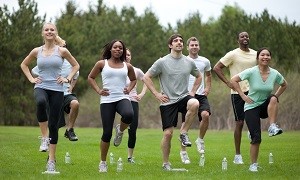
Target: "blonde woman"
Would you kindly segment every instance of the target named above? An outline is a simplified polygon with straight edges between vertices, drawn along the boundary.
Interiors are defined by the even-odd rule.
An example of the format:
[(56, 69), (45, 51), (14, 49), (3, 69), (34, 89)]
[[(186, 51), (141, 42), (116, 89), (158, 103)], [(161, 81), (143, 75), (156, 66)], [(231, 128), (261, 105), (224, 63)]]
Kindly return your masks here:
[[(52, 23), (46, 23), (42, 29), (42, 34), (44, 42), (44, 45), (34, 48), (21, 63), (21, 68), (25, 75), (31, 83), (35, 84), (34, 89), (34, 93), (37, 109), (37, 118), (40, 124), (48, 121), (49, 135), (49, 153), (48, 160), (45, 173), (60, 173), (55, 170), (55, 160), (56, 146), (58, 139), (58, 129), (57, 124), (59, 120), (60, 116), (60, 112), (63, 104), (63, 83), (68, 83), (79, 69), (80, 66), (76, 60), (67, 49), (58, 45), (57, 44), (58, 38), (57, 40), (58, 32), (56, 26)], [(62, 65), (65, 58), (72, 66), (72, 70), (66, 78), (61, 76)], [(29, 69), (29, 65), (35, 60), (37, 60), (37, 65), (39, 69), (39, 77), (33, 77)], [(49, 106), (49, 117), (47, 114), (47, 109)]]

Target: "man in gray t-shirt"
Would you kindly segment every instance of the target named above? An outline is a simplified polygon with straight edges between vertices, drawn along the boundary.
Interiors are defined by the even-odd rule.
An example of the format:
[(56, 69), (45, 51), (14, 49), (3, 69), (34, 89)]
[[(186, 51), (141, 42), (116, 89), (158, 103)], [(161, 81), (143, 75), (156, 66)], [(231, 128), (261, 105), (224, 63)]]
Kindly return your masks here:
[[(168, 44), (171, 53), (157, 60), (144, 75), (143, 81), (156, 98), (161, 102), (160, 109), (162, 122), (163, 136), (161, 146), (163, 157), (163, 170), (171, 170), (169, 159), (169, 157), (171, 146), (171, 141), (174, 128), (177, 126), (178, 116), (178, 112), (185, 114), (185, 125), (180, 130), (180, 136), (179, 138), (183, 146), (191, 147), (191, 143), (187, 133), (198, 110), (199, 104), (198, 100), (194, 98), (196, 91), (199, 87), (202, 79), (201, 75), (195, 64), (195, 62), (182, 54), (183, 47), (183, 39), (181, 35), (177, 34), (173, 34), (169, 39)], [(190, 74), (196, 77), (192, 90), (189, 93), (188, 88), (189, 78)], [(159, 93), (155, 88), (151, 79), (154, 77), (158, 77), (161, 91)]]

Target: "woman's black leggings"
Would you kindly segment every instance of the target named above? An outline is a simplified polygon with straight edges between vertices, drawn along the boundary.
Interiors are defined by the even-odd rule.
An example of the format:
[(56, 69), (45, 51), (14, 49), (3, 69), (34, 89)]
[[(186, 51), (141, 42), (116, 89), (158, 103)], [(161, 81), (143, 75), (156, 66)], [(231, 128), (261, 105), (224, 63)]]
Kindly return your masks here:
[(129, 127), (128, 132), (129, 137), (128, 140), (128, 148), (132, 148), (132, 150), (135, 146), (136, 142), (136, 133), (138, 125), (139, 113), (139, 107), (138, 102), (132, 101), (131, 102), (134, 114), (133, 119)]
[(58, 127), (57, 125), (60, 117), (61, 109), (62, 108), (64, 95), (63, 92), (48, 90), (43, 89), (39, 88), (35, 88), (34, 91), (34, 95), (36, 103), (37, 109), (37, 113), (36, 111), (38, 121), (40, 122), (44, 122), (48, 121), (50, 144), (57, 144), (58, 138)]
[(126, 99), (122, 99), (122, 100), (116, 102), (108, 103), (103, 103), (100, 105), (101, 119), (102, 119), (103, 131), (102, 138), (101, 138), (103, 142), (110, 142), (112, 135), (114, 121), (115, 117), (116, 112), (117, 113), (121, 115), (121, 121), (126, 124), (130, 124), (132, 122), (134, 114), (130, 100)]

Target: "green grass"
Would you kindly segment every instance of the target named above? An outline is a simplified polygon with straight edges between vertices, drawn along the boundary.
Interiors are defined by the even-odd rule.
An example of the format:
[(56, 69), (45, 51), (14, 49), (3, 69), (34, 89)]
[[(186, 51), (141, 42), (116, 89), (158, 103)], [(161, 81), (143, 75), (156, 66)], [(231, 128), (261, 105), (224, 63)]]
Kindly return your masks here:
[[(125, 161), (123, 171), (119, 173), (116, 172), (116, 164), (109, 166), (108, 173), (98, 173), (99, 155), (99, 142), (102, 131), (100, 128), (76, 128), (76, 132), (79, 138), (78, 142), (71, 142), (63, 137), (64, 129), (61, 129), (59, 133), (59, 142), (57, 148), (57, 169), (61, 173), (58, 175), (43, 175), (42, 173), (45, 169), (47, 153), (38, 152), (39, 142), (37, 138), (40, 132), (38, 127), (14, 127), (0, 126), (0, 179), (300, 179), (300, 131), (284, 132), (282, 135), (274, 137), (268, 137), (267, 132), (263, 132), (263, 139), (260, 150), (259, 158), (258, 162), (261, 167), (257, 173), (248, 172), (249, 162), (249, 141), (246, 135), (246, 131), (243, 132), (242, 145), (242, 152), (245, 165), (234, 165), (232, 161), (234, 154), (233, 135), (233, 131), (216, 131), (208, 130), (205, 140), (206, 146), (206, 152), (205, 156), (206, 160), (204, 167), (198, 167), (199, 155), (194, 144), (188, 151), (192, 163), (188, 165), (181, 164), (179, 153), (180, 146), (177, 138), (179, 134), (179, 129), (174, 130), (170, 159), (173, 168), (186, 168), (189, 172), (166, 172), (161, 169), (162, 162), (160, 146), (160, 142), (162, 135), (161, 129), (138, 129), (136, 149), (134, 153), (136, 164), (129, 164)], [(113, 152), (116, 158), (121, 157), (125, 160), (127, 159), (127, 144), (128, 134), (124, 135), (122, 144), (118, 147), (111, 146), (109, 152)], [(221, 166), (221, 161), (223, 157), (227, 157), (228, 161), (228, 171), (222, 173)], [(64, 164), (64, 156), (67, 151), (71, 154), (72, 164)], [(271, 151), (274, 156), (274, 164), (268, 165), (268, 155)], [(190, 139), (195, 140), (197, 135), (197, 130), (190, 130)]]

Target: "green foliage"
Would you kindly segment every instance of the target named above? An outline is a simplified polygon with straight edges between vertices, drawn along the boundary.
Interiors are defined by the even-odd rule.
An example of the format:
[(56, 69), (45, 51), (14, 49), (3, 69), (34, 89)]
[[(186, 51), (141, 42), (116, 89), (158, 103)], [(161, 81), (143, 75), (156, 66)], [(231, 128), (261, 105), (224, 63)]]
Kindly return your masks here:
[[(79, 141), (75, 142), (71, 142), (63, 137), (64, 129), (60, 129), (56, 157), (56, 169), (61, 173), (58, 175), (45, 175), (41, 173), (45, 170), (46, 161), (48, 153), (38, 152), (39, 142), (37, 138), (40, 132), (39, 128), (29, 127), (0, 127), (0, 157), (1, 161), (0, 170), (0, 179), (105, 179), (191, 179), (240, 179), (241, 176), (244, 179), (299, 179), (300, 154), (299, 149), (299, 131), (284, 132), (282, 135), (270, 138), (265, 130), (262, 134), (263, 141), (260, 147), (258, 161), (260, 168), (258, 173), (253, 173), (248, 170), (250, 162), (249, 151), (249, 141), (244, 130), (241, 146), (241, 150), (245, 164), (241, 165), (235, 165), (232, 161), (234, 156), (233, 131), (208, 131), (205, 140), (206, 150), (205, 157), (206, 159), (204, 168), (198, 166), (199, 156), (194, 143), (191, 148), (187, 148), (188, 153), (192, 163), (187, 165), (182, 164), (179, 156), (180, 146), (177, 139), (180, 130), (176, 129), (172, 140), (172, 146), (170, 154), (170, 160), (173, 168), (186, 168), (189, 172), (169, 172), (163, 171), (161, 167), (162, 163), (160, 144), (162, 136), (162, 130), (158, 129), (138, 129), (137, 134), (137, 142), (134, 153), (136, 164), (131, 164), (127, 163), (127, 141), (128, 137), (127, 132), (124, 135), (122, 143), (119, 147), (110, 146), (109, 152), (113, 152), (115, 158), (121, 157), (124, 161), (124, 167), (122, 172), (116, 173), (116, 164), (108, 164), (108, 173), (98, 173), (99, 157), (99, 133), (103, 133), (101, 128), (75, 128), (76, 132), (79, 137)], [(222, 173), (221, 166), (221, 161), (223, 157), (227, 157), (228, 161), (228, 170)], [(71, 158), (71, 164), (64, 164), (64, 154), (69, 151)], [(191, 140), (197, 139), (198, 131), (190, 131), (189, 133)], [(271, 151), (274, 156), (274, 164), (268, 164), (268, 155)]]
[(33, 112), (36, 110), (32, 100), (33, 96), (32, 90), (33, 86), (23, 74), (20, 68), (20, 63), (34, 47), (42, 45), (42, 40), (41, 36), (37, 36), (37, 34), (41, 34), (41, 29), (45, 18), (38, 17), (37, 4), (29, 0), (25, 1), (19, 0), (19, 9), (11, 13), (7, 10), (7, 6), (0, 7), (0, 13), (1, 17), (0, 24), (1, 47), (0, 66), (1, 69), (0, 74), (1, 91), (0, 91), (1, 105), (0, 109), (1, 124), (12, 125), (12, 124), (21, 125), (36, 124)]
[[(210, 18), (206, 23), (202, 21), (200, 12), (190, 14), (184, 21), (178, 21), (174, 28), (169, 24), (167, 28), (159, 24), (159, 19), (150, 8), (146, 9), (142, 15), (138, 16), (134, 7), (125, 5), (119, 12), (115, 7), (111, 8), (107, 7), (102, 0), (98, 0), (98, 4), (94, 6), (90, 5), (88, 11), (79, 11), (74, 1), (70, 0), (66, 3), (66, 7), (61, 16), (55, 19), (60, 36), (67, 41), (68, 47), (73, 56), (77, 59), (81, 66), (79, 79), (74, 92), (80, 97), (84, 95), (89, 87), (86, 79), (94, 64), (100, 59), (103, 46), (114, 39), (122, 39), (131, 50), (133, 58), (131, 63), (146, 72), (156, 59), (168, 53), (167, 40), (172, 33), (181, 33), (186, 41), (191, 36), (195, 36), (200, 40), (201, 48), (200, 54), (210, 59), (212, 66), (227, 52), (237, 47), (237, 32), (246, 31), (250, 33), (250, 47), (255, 49), (265, 46), (271, 48), (273, 61), (284, 70), (283, 74), (291, 72), (299, 72), (300, 66), (299, 56), (300, 52), (300, 27), (296, 22), (290, 23), (286, 20), (276, 19), (265, 10), (260, 14), (248, 15), (239, 6), (224, 6), (221, 16), (217, 19)], [(35, 107), (32, 92), (33, 84), (30, 84), (19, 68), (20, 63), (33, 48), (42, 45), (41, 29), (46, 17), (38, 17), (37, 4), (34, 0), (19, 0), (19, 7), (17, 11), (9, 12), (6, 5), (0, 8), (0, 34), (1, 42), (0, 47), (1, 51), (0, 62), (0, 81), (1, 85), (0, 94), (0, 124), (13, 125), (31, 125), (36, 124), (35, 115)], [(154, 106), (148, 101), (149, 106)], [(183, 53), (187, 54), (186, 48)]]

